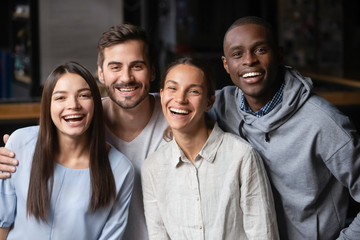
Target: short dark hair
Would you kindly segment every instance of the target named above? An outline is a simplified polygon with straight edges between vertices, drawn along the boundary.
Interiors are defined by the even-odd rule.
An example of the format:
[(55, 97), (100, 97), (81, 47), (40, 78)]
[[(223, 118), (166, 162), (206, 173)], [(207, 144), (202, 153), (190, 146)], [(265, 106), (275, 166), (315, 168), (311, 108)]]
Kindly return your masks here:
[(107, 31), (103, 33), (98, 42), (97, 48), (98, 52), (98, 57), (97, 62), (98, 66), (102, 67), (104, 60), (104, 49), (111, 46), (131, 40), (138, 40), (143, 42), (144, 44), (146, 57), (152, 69), (154, 66), (154, 60), (151, 45), (148, 37), (145, 31), (141, 28), (135, 25), (129, 24), (120, 24), (110, 27)]
[(269, 22), (262, 18), (257, 16), (247, 16), (239, 18), (233, 22), (227, 30), (225, 34), (224, 41), (228, 32), (235, 28), (239, 26), (250, 24), (254, 24), (262, 26), (266, 29), (268, 33), (271, 38), (272, 42), (271, 42), (274, 48), (278, 48), (278, 38), (272, 26)]

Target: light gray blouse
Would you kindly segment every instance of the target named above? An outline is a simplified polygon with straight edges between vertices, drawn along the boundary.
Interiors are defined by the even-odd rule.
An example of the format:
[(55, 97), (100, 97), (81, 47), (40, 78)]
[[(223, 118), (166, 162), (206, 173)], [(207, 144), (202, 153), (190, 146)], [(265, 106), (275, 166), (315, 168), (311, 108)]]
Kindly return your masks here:
[(148, 157), (142, 168), (142, 180), (145, 214), (150, 239), (217, 239), (278, 239), (278, 231), (271, 188), (260, 156), (249, 144), (239, 137), (229, 133), (224, 133), (216, 124), (207, 141), (195, 159), (194, 164), (189, 161), (174, 140), (164, 146)]

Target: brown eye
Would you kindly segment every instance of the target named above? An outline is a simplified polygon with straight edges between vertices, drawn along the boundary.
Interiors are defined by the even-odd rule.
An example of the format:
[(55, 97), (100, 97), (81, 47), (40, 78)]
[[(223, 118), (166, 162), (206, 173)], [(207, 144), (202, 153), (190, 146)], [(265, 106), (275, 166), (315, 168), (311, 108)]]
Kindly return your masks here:
[(231, 55), (234, 57), (238, 58), (242, 57), (242, 53), (240, 52), (235, 52)]
[(265, 48), (258, 48), (255, 50), (255, 54), (263, 54), (267, 52), (267, 49)]

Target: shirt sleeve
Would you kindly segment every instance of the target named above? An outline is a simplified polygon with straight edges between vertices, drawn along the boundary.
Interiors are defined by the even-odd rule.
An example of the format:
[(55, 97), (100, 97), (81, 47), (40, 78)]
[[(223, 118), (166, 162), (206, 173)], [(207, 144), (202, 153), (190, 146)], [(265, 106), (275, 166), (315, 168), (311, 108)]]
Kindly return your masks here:
[(156, 197), (154, 183), (154, 179), (149, 168), (147, 167), (146, 160), (142, 167), (141, 177), (142, 179), (142, 184), (143, 196), (145, 216), (149, 237), (150, 240), (170, 240), (170, 237), (168, 235), (161, 216)]
[(244, 160), (244, 162), (240, 172), (241, 190), (241, 208), (243, 212), (243, 219), (244, 229), (248, 239), (279, 239), (278, 229), (274, 204), (270, 185), (260, 156), (253, 148)]
[[(134, 169), (132, 165), (126, 165), (129, 167), (126, 169), (122, 168), (118, 168), (117, 171), (113, 171), (115, 179), (120, 175), (123, 180), (117, 182), (122, 182), (122, 184), (118, 191), (115, 203), (107, 220), (100, 236), (98, 239), (101, 240), (122, 239), (126, 228), (128, 217), (128, 213), (133, 189), (134, 181)], [(128, 159), (118, 159), (118, 161), (126, 160)]]
[[(331, 172), (335, 177), (338, 180), (346, 187), (348, 188), (351, 197), (360, 204), (360, 141), (358, 133), (352, 132), (350, 140), (343, 146), (334, 154), (325, 163)], [(351, 224), (346, 228), (341, 231), (338, 239), (345, 240), (355, 239), (359, 239), (360, 231), (360, 213), (358, 213)]]
[(11, 178), (9, 179), (1, 179), (0, 182), (0, 228), (9, 227), (13, 224), (15, 216), (16, 206), (16, 201), (15, 188), (14, 190), (13, 185), (11, 182)]
[[(13, 183), (14, 175), (10, 178), (6, 179), (0, 179), (0, 227), (5, 228), (5, 227), (9, 227), (14, 223), (16, 208), (16, 194), (15, 187)], [(11, 135), (5, 147), (14, 151), (15, 151), (15, 146), (14, 146), (16, 142), (16, 136)]]

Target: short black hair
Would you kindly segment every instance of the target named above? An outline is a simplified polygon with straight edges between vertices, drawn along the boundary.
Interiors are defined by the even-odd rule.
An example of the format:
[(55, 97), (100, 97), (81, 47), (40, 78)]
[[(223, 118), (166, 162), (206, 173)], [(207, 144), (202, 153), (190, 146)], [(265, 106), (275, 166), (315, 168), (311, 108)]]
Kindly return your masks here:
[(276, 35), (272, 25), (269, 22), (262, 18), (257, 16), (247, 16), (239, 18), (233, 22), (227, 30), (225, 34), (224, 39), (225, 40), (227, 33), (233, 29), (239, 26), (250, 24), (254, 24), (262, 26), (266, 29), (272, 41), (273, 47), (278, 48), (278, 40), (277, 35)]

